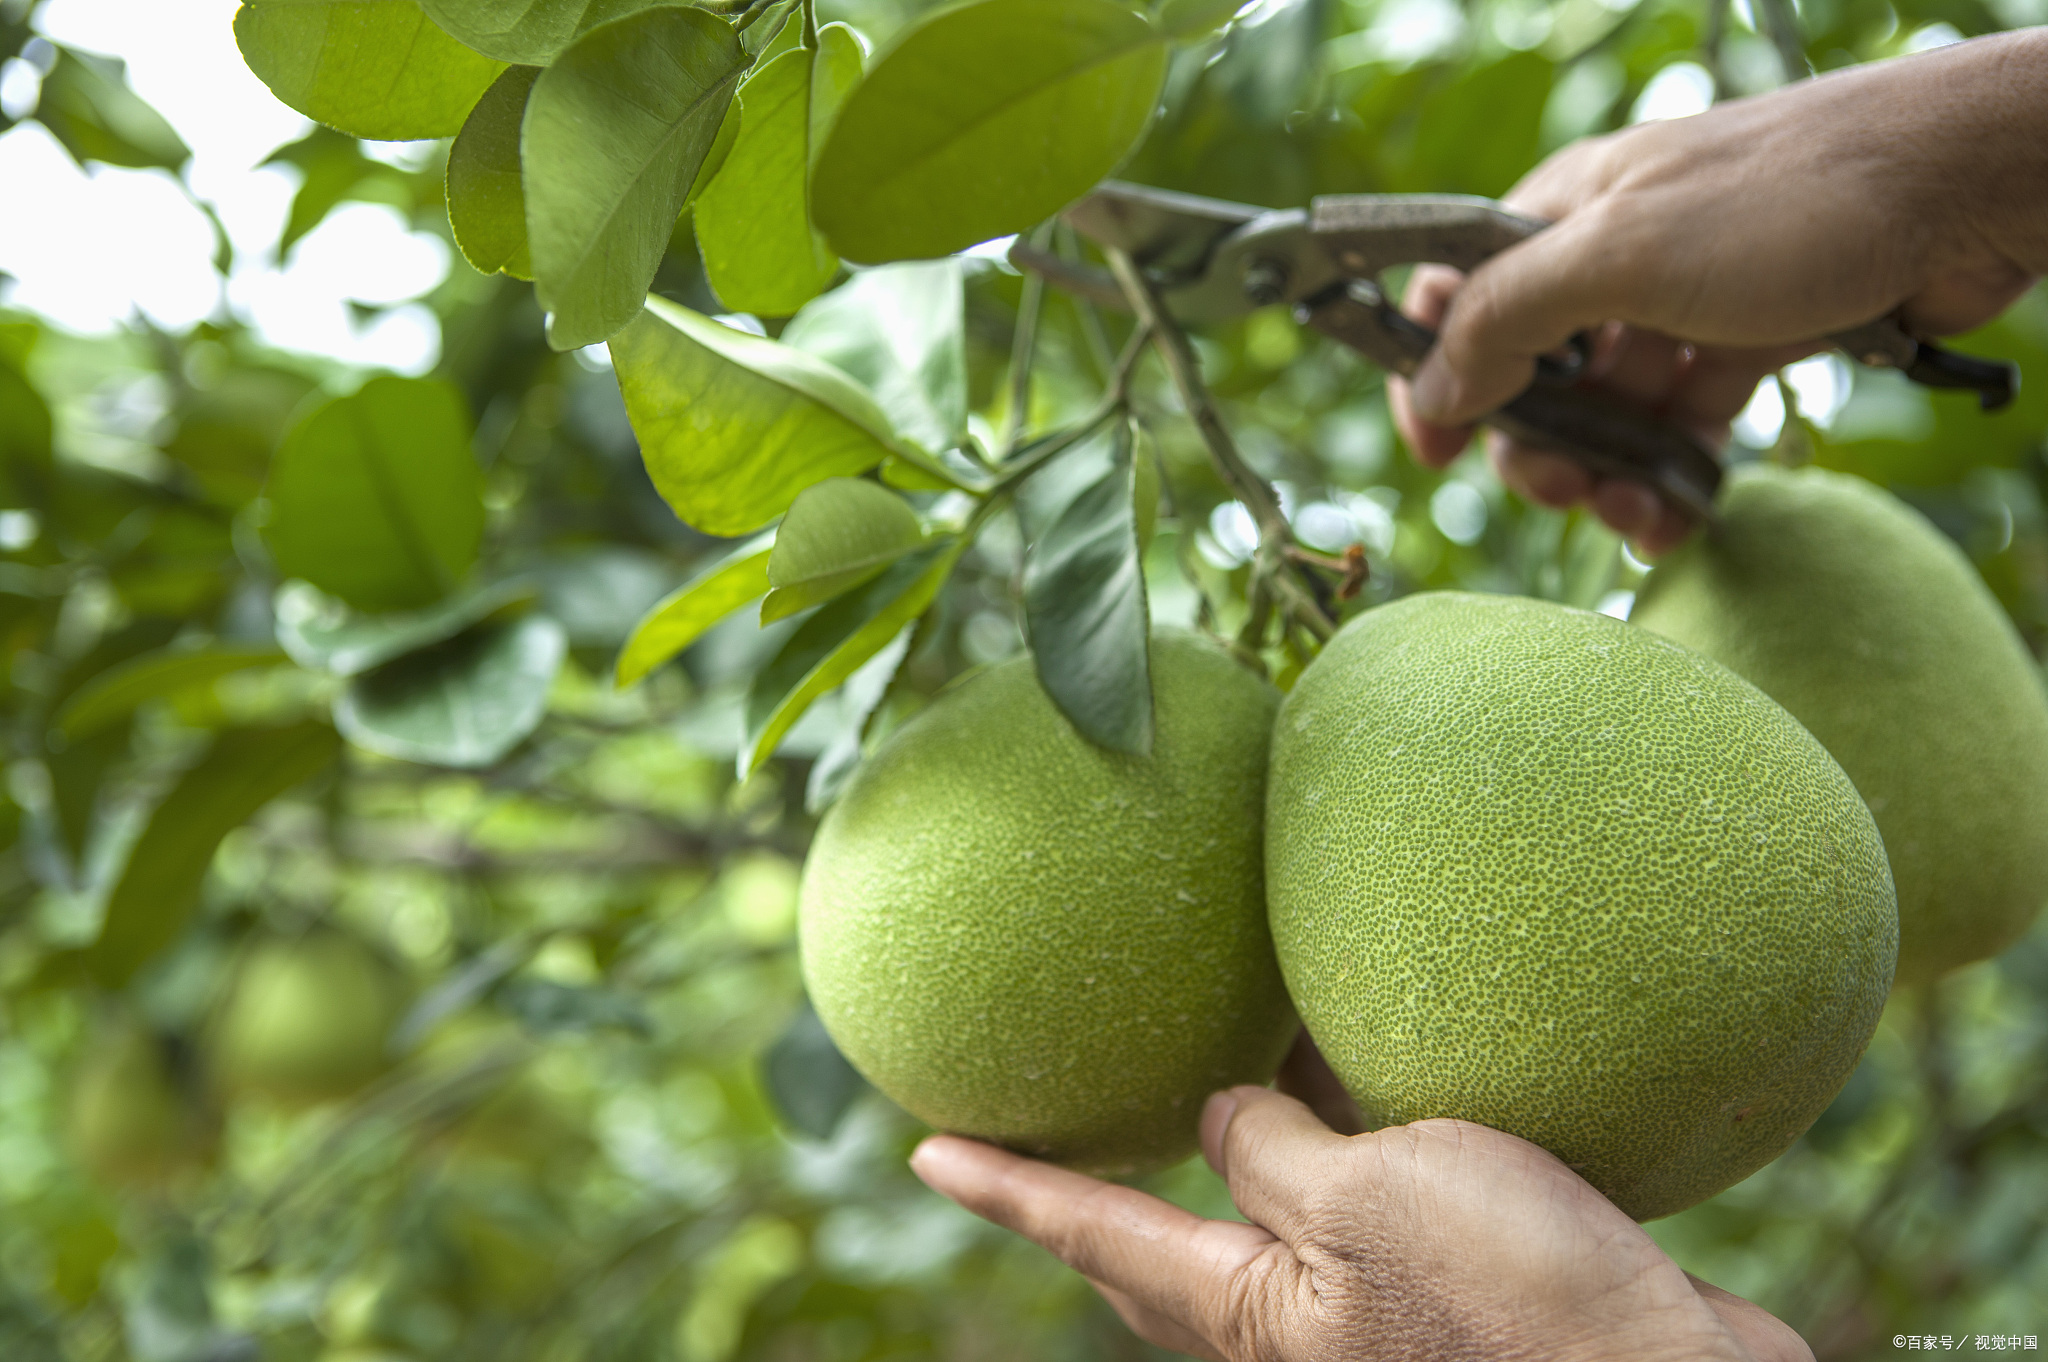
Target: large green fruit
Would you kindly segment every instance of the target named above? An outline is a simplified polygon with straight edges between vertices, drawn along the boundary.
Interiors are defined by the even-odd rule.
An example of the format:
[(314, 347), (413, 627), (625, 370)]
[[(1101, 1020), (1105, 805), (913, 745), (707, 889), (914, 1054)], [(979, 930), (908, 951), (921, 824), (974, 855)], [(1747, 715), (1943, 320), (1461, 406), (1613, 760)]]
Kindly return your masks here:
[(1218, 1087), (1270, 1079), (1296, 1027), (1265, 924), (1260, 833), (1268, 739), (1278, 695), (1210, 643), (1162, 631), (1151, 642), (1157, 737), (1149, 759), (1106, 752), (1082, 740), (1045, 695), (1027, 658), (1001, 665), (943, 694), (878, 749), (823, 821), (803, 876), (799, 921), (805, 980), (820, 1017), (851, 1062), (886, 1094), (932, 1125), (1061, 1162), (1119, 1175), (1161, 1165), (1193, 1152), (1202, 1100)]
[(109, 1186), (137, 1188), (158, 1187), (210, 1162), (217, 1144), (218, 1124), (191, 1069), (189, 1050), (136, 1023), (117, 1021), (100, 1026), (71, 1081), (66, 1110), (66, 1141), (74, 1157), (97, 1180)]
[(1845, 769), (1875, 816), (1890, 859), (1901, 920), (1897, 985), (1911, 985), (1998, 952), (2022, 934), (2048, 895), (2048, 701), (2037, 669), (2004, 612), (1961, 552), (1916, 512), (1863, 480), (1817, 470), (1796, 472), (1765, 466), (1740, 471), (1724, 495), (1721, 525), (1654, 570), (1638, 598), (1631, 620), (1720, 661), (1774, 697), (1814, 734)]
[(386, 1068), (386, 1040), (402, 999), (393, 969), (359, 941), (340, 932), (322, 930), (295, 941), (266, 940), (252, 947), (238, 967), (215, 1030), (214, 1066), (222, 1082), (233, 1093), (257, 1093), (284, 1103), (312, 1102), (346, 1096)]
[(1841, 769), (1793, 718), (1749, 683), (1693, 652), (1610, 618), (1532, 600), (1447, 593), (1413, 596), (1352, 621), (1300, 677), (1276, 723), (1267, 825), (1268, 888), (1275, 942), (1292, 994), (1315, 1041), (1366, 1114), (1386, 1124), (1455, 1116), (1514, 1133), (1551, 1150), (1636, 1219), (1672, 1214), (1732, 1185), (1788, 1148), (1847, 1080), (1874, 1029), (1890, 984), (1898, 928), (1878, 830)]

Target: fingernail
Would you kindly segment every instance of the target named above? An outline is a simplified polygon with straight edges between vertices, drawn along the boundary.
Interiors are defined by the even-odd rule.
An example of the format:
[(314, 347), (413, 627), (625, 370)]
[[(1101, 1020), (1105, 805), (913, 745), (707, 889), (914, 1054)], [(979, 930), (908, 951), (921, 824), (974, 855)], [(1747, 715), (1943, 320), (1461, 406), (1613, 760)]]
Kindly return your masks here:
[(1433, 356), (1425, 361), (1412, 380), (1410, 396), (1412, 407), (1417, 417), (1433, 424), (1448, 424), (1455, 395), (1455, 382), (1447, 367)]
[(1207, 1101), (1203, 1115), (1203, 1122), (1205, 1126), (1213, 1123), (1219, 1131), (1227, 1126), (1239, 1104), (1238, 1100), (1228, 1089), (1212, 1094)]

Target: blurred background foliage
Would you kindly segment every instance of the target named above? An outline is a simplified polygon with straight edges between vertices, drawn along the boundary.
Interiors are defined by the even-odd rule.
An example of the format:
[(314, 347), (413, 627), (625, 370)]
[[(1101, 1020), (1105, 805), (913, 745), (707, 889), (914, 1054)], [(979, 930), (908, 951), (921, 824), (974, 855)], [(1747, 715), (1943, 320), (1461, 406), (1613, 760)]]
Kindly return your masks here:
[[(0, 649), (8, 775), (0, 795), (0, 1354), (9, 1360), (1135, 1358), (1156, 1354), (1132, 1340), (1078, 1277), (925, 1192), (902, 1159), (918, 1131), (867, 1091), (804, 1009), (793, 946), (794, 892), (807, 836), (830, 775), (859, 753), (861, 705), (828, 701), (801, 723), (779, 757), (744, 781), (733, 774), (748, 676), (790, 627), (733, 618), (635, 689), (609, 681), (618, 644), (642, 612), (722, 548), (676, 522), (640, 465), (603, 352), (551, 353), (529, 286), (459, 263), (426, 299), (459, 394), (439, 409), (480, 471), (482, 518), (474, 556), (451, 569), (498, 592), (406, 642), (411, 672), (357, 677), (307, 656), (319, 602), (283, 589), (265, 490), (277, 453), (307, 412), (372, 375), (263, 345), (225, 308), (213, 320), (171, 335), (142, 321), (110, 338), (0, 310)], [(2048, 16), (2045, 0), (1262, 0), (1206, 45), (1177, 54), (1163, 113), (1126, 177), (1279, 206), (1317, 193), (1413, 189), (1501, 193), (1546, 151), (1634, 119)], [(1783, 1314), (1825, 1359), (1889, 1352), (1894, 1334), (2048, 1333), (2048, 935), (1895, 1002), (1868, 1057), (1834, 1107), (1784, 1159), (1706, 1205), (1651, 1227), (1686, 1268)], [(1396, 445), (1379, 377), (1275, 310), (1201, 336), (1200, 356), (1243, 446), (1282, 487), (1304, 542), (1366, 545), (1373, 600), (1432, 586), (1539, 595), (1623, 614), (1641, 569), (1613, 536), (1508, 497), (1474, 454), (1441, 475), (1420, 471)], [(2031, 385), (1999, 416), (1823, 357), (1766, 386), (1739, 425), (1735, 457), (1814, 461), (1892, 486), (1965, 547), (2037, 651), (2048, 643), (2048, 300), (2038, 292), (1960, 348), (2019, 359)], [(1154, 616), (1194, 621), (1206, 595), (1226, 628), (1253, 542), (1156, 372), (1137, 386), (1168, 473), (1149, 556)], [(20, 57), (40, 74), (39, 121), (80, 161), (179, 174), (187, 149), (124, 84), (118, 64), (37, 41), (32, 4), (0, 4), (0, 57)], [(986, 533), (956, 575), (890, 692), (879, 730), (952, 677), (1020, 649), (1015, 534)], [(278, 149), (301, 180), (275, 249), (286, 252), (340, 203), (388, 203), (444, 235), (439, 162), (432, 150), (397, 165), (323, 129)], [(1021, 280), (991, 257), (968, 277), (968, 364), (977, 422), (1007, 420), (1005, 375)], [(1032, 416), (1048, 424), (1092, 402), (1106, 356), (1096, 320), (1051, 296)], [(820, 0), (882, 42), (923, 6), (910, 0)], [(1159, 1191), (1212, 1214), (1229, 1212), (1221, 1187), (1197, 1162), (1154, 1180)], [(686, 219), (657, 284), (710, 313)], [(461, 762), (404, 759), (486, 737)]]

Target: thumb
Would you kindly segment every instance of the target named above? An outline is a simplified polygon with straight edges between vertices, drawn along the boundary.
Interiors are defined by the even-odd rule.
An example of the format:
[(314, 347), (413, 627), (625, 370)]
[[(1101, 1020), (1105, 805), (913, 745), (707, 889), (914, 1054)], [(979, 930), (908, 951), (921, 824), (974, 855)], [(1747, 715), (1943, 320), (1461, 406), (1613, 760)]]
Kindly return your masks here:
[(1204, 1156), (1224, 1179), (1240, 1212), (1290, 1246), (1303, 1242), (1310, 1223), (1331, 1184), (1331, 1160), (1349, 1147), (1347, 1137), (1335, 1133), (1301, 1101), (1267, 1089), (1242, 1085), (1213, 1095), (1205, 1108), (1201, 1128)]
[(1593, 212), (1572, 216), (1486, 260), (1470, 274), (1453, 299), (1436, 341), (1414, 376), (1409, 398), (1417, 417), (1437, 426), (1472, 422), (1501, 406), (1531, 384), (1537, 358), (1560, 347), (1574, 334), (1614, 317), (1623, 286), (1617, 276), (1617, 253), (1605, 242)]

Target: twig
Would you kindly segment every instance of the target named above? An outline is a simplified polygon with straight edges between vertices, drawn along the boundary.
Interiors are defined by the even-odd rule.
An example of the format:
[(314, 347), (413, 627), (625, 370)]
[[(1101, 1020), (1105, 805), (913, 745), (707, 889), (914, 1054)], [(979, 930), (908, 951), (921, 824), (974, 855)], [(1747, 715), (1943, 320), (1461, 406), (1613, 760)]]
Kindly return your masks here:
[(1756, 13), (1776, 51), (1787, 83), (1792, 83), (1809, 77), (1813, 72), (1807, 57), (1797, 14), (1789, 0), (1756, 0)]
[(1001, 476), (987, 491), (984, 506), (992, 506), (1045, 463), (1092, 434), (1105, 422), (1128, 407), (1130, 376), (1150, 334), (1150, 327), (1142, 323), (1134, 331), (1112, 369), (1110, 380), (1100, 401), (1080, 422), (1063, 434), (1030, 447), (1028, 451), (1003, 466)]
[[(1044, 281), (1037, 273), (1026, 272), (1023, 277), (1018, 319), (1015, 327), (1010, 361), (1008, 407), (998, 458), (1007, 459), (1014, 452), (1027, 424), (1037, 335), (1044, 297)], [(1049, 223), (1033, 234), (1034, 243), (1042, 248), (1049, 231)]]
[(1261, 579), (1271, 579), (1274, 599), (1307, 628), (1326, 640), (1337, 626), (1314, 597), (1295, 580), (1284, 550), (1293, 543), (1292, 531), (1273, 488), (1244, 460), (1200, 377), (1199, 364), (1186, 335), (1170, 317), (1155, 287), (1143, 276), (1127, 253), (1109, 247), (1105, 253), (1109, 264), (1165, 364), (1183, 404), (1202, 437), (1226, 489), (1249, 510), (1260, 531), (1260, 547), (1254, 561), (1253, 619), (1263, 632), (1265, 618), (1258, 607), (1267, 599), (1257, 588)]
[[(1084, 340), (1097, 372), (1107, 379), (1112, 364), (1114, 352), (1100, 313), (1092, 301), (1077, 294), (1068, 296), (1080, 320)], [(1079, 254), (1076, 235), (1071, 227), (1061, 221), (1055, 231), (1061, 257), (1078, 262)]]

